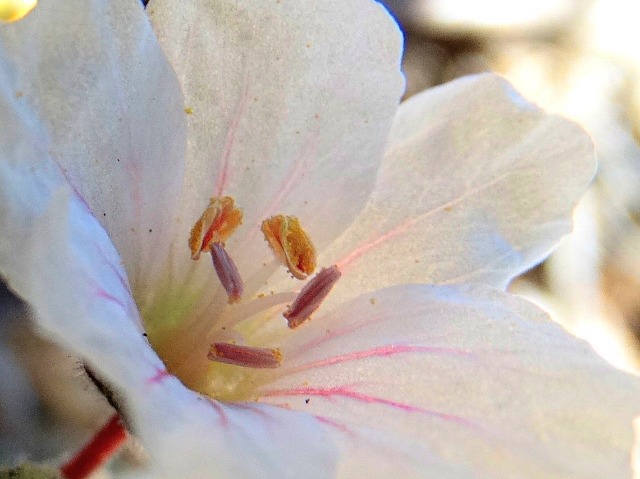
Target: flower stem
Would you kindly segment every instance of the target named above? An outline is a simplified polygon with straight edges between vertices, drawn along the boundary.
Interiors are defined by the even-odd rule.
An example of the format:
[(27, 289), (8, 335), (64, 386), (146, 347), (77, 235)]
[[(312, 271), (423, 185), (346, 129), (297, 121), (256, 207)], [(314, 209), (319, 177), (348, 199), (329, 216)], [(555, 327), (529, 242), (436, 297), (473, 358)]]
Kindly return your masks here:
[(103, 465), (119, 448), (127, 440), (127, 433), (119, 418), (118, 414), (115, 414), (103, 428), (69, 461), (61, 466), (60, 471), (63, 478), (68, 479), (84, 479)]

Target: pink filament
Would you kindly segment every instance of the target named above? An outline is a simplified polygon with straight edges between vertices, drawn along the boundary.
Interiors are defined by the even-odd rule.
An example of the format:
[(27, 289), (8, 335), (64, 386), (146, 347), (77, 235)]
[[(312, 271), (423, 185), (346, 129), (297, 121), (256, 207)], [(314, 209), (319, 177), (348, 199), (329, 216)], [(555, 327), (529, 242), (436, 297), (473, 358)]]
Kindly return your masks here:
[(214, 196), (222, 196), (224, 190), (229, 180), (230, 172), (230, 158), (235, 141), (235, 137), (243, 114), (248, 102), (248, 85), (245, 85), (230, 125), (227, 132), (227, 135), (223, 151), (220, 169), (217, 181), (214, 190)]
[(343, 270), (360, 257), (391, 239), (405, 232), (405, 231), (416, 223), (417, 219), (410, 219), (402, 224), (395, 227), (372, 241), (362, 244), (357, 248), (346, 256), (337, 262), (337, 265)]

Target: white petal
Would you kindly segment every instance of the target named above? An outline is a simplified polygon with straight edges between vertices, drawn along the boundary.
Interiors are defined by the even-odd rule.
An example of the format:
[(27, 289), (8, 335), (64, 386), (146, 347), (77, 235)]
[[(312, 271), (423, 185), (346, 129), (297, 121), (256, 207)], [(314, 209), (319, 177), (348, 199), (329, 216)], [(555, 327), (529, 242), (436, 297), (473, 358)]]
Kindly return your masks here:
[(128, 269), (134, 289), (144, 289), (144, 282), (163, 265), (157, 258), (164, 258), (171, 238), (180, 191), (186, 135), (182, 97), (179, 85), (159, 47), (140, 2), (126, 0), (69, 2), (62, 0), (42, 1), (23, 21), (4, 26), (0, 31), (0, 62), (6, 93), (31, 110), (41, 123), (43, 132), (49, 139), (48, 151), (109, 233), (121, 254)]
[(402, 104), (393, 126), (389, 147), (370, 202), (352, 226), (320, 261), (342, 263), (352, 291), (363, 291), (412, 281), (436, 283), (483, 282), (502, 287), (514, 276), (542, 260), (569, 229), (572, 209), (592, 177), (594, 166), (592, 147), (588, 136), (574, 124), (555, 116), (548, 115), (519, 96), (506, 81), (494, 75), (481, 75), (461, 79), (423, 93)]
[[(364, 204), (374, 182), (374, 177), (404, 84), (399, 68), (401, 35), (394, 21), (379, 3), (368, 0), (310, 2), (306, 0), (255, 2), (232, 0), (212, 1), (204, 0), (151, 1), (147, 9), (161, 43), (181, 81), (187, 106), (194, 110), (188, 121), (188, 153), (187, 188), (190, 193), (183, 206), (186, 242), (188, 230), (206, 207), (209, 196), (223, 194), (234, 196), (245, 214), (243, 228), (229, 242), (229, 251), (246, 277), (273, 257), (259, 230), (260, 221), (278, 212), (298, 216), (318, 248), (323, 247), (347, 226)], [(187, 250), (182, 241), (176, 244), (186, 258)]]
[[(149, 477), (205, 479), (248, 477), (265, 478), (330, 477), (335, 467), (335, 451), (321, 424), (308, 415), (263, 405), (220, 405), (186, 389), (178, 380), (167, 374), (162, 363), (144, 338), (137, 313), (120, 260), (106, 233), (91, 214), (79, 195), (69, 186), (56, 164), (47, 155), (44, 141), (32, 132), (38, 125), (15, 99), (10, 106), (8, 96), (0, 94), (0, 161), (0, 271), (10, 287), (32, 307), (38, 328), (60, 344), (79, 355), (115, 394), (124, 416), (151, 456)], [(314, 447), (298, 449), (308, 440)]]
[[(57, 163), (48, 155), (45, 131), (24, 105), (7, 94), (8, 85), (0, 80), (0, 203), (0, 274), (14, 292), (28, 303), (35, 313), (38, 326), (53, 339), (91, 361), (111, 361), (110, 341), (119, 344), (113, 354), (135, 350), (146, 345), (136, 306), (131, 294), (127, 277), (118, 254), (105, 231), (94, 217), (80, 195), (70, 186)], [(162, 363), (150, 352), (147, 357), (156, 366)]]
[[(291, 344), (283, 348), (284, 364), (274, 381), (261, 388), (265, 401), (316, 414), (338, 433), (342, 429), (345, 443), (369, 441), (373, 434), (359, 432), (363, 428), (402, 438), (386, 442), (387, 454), (371, 453), (366, 470), (388, 470), (402, 453), (394, 444), (401, 444), (409, 451), (424, 451), (425, 459), (464, 468), (474, 477), (506, 478), (553, 477), (576, 477), (605, 478), (630, 476), (630, 453), (633, 441), (632, 420), (639, 411), (640, 380), (612, 368), (591, 350), (587, 343), (570, 336), (529, 302), (478, 285), (473, 287), (451, 286), (406, 286), (390, 288), (362, 296), (326, 316), (318, 316), (291, 336)], [(410, 477), (429, 477), (428, 470), (420, 474), (418, 467)], [(352, 468), (358, 459), (347, 456)], [(389, 477), (382, 473), (366, 477)]]
[(337, 451), (323, 424), (319, 423), (313, 416), (272, 406), (252, 403), (226, 404), (218, 403), (187, 390), (175, 378), (171, 377), (159, 384), (139, 384), (132, 396), (137, 431), (155, 462), (150, 478), (216, 479), (257, 478), (274, 479), (307, 477), (315, 479), (334, 477), (337, 460)]

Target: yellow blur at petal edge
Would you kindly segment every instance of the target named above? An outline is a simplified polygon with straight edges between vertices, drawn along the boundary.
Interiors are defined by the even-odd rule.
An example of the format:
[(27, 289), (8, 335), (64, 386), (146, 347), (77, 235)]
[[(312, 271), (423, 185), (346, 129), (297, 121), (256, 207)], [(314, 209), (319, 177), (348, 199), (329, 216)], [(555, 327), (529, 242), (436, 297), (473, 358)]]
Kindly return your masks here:
[(0, 0), (0, 21), (5, 22), (13, 22), (21, 19), (29, 13), (37, 4), (37, 0)]

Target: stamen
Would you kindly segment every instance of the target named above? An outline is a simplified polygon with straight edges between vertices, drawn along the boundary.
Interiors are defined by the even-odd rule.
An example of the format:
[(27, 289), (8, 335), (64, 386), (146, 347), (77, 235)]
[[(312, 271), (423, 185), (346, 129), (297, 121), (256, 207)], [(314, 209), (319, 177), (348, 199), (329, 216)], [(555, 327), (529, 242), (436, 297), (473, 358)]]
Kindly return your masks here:
[(341, 276), (341, 272), (337, 266), (334, 265), (328, 268), (322, 268), (320, 272), (310, 281), (306, 284), (294, 301), (292, 305), (282, 315), (287, 319), (289, 328), (294, 329), (310, 318), (311, 314), (315, 312)]
[(267, 241), (274, 252), (275, 256), (285, 265), (294, 277), (301, 280), (306, 278), (315, 270), (316, 264), (316, 251), (309, 237), (300, 225), (298, 218), (293, 216), (277, 215), (263, 221), (261, 228)]
[(278, 349), (262, 348), (258, 348), (227, 343), (217, 342), (212, 344), (208, 356), (209, 360), (245, 367), (258, 368), (276, 368), (280, 366), (282, 359), (282, 355)]
[(198, 260), (201, 252), (209, 251), (213, 243), (224, 243), (242, 222), (242, 210), (236, 207), (233, 198), (228, 196), (223, 198), (212, 197), (208, 206), (202, 215), (194, 225), (191, 231), (189, 242), (192, 259)]
[(217, 242), (210, 245), (210, 250), (214, 267), (219, 278), (228, 295), (228, 300), (230, 304), (240, 300), (243, 292), (243, 281), (235, 264), (226, 251), (222, 243)]

